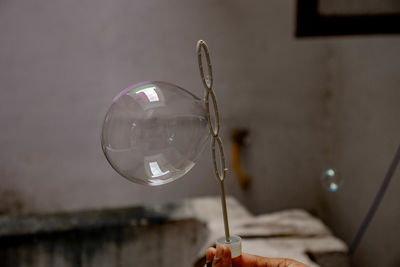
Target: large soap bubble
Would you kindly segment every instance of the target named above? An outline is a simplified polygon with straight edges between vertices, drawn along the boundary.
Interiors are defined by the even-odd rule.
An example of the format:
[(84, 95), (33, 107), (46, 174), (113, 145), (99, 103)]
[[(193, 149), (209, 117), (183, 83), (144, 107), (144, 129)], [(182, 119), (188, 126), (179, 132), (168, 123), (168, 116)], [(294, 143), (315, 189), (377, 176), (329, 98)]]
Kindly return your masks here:
[(175, 85), (164, 82), (145, 82), (131, 86), (124, 90), (114, 98), (108, 110), (103, 123), (101, 139), (102, 148), (107, 159), (113, 168), (122, 176), (133, 182), (148, 185), (161, 185), (177, 179), (184, 175), (193, 167), (209, 136), (208, 121), (203, 101), (188, 91)]

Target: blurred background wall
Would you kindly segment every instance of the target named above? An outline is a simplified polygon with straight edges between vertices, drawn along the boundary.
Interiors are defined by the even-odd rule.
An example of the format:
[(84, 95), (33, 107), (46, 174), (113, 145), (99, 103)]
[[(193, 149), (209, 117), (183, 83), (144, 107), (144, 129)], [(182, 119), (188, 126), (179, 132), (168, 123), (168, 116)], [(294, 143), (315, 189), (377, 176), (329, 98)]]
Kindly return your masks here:
[[(250, 131), (249, 142), (244, 159), (245, 170), (253, 177), (249, 191), (242, 192), (232, 171), (227, 182), (227, 190), (256, 214), (288, 208), (305, 208), (319, 214), (334, 231), (347, 242), (351, 241), (376, 192), (399, 142), (400, 127), (399, 86), (400, 37), (394, 36), (295, 38), (296, 1), (265, 1), (126, 1), (2, 0), (0, 4), (0, 180), (0, 212), (5, 213), (27, 213), (123, 206), (147, 202), (162, 202), (219, 193), (213, 175), (209, 148), (205, 149), (195, 168), (181, 180), (164, 186), (150, 188), (132, 184), (115, 173), (106, 161), (100, 148), (100, 131), (103, 117), (111, 100), (120, 90), (143, 80), (162, 80), (176, 83), (199, 96), (203, 95), (195, 54), (195, 45), (198, 39), (206, 39), (211, 49), (216, 91), (223, 123), (223, 140), (228, 160), (231, 155), (231, 133), (234, 128), (245, 127)], [(398, 210), (400, 181), (398, 172), (355, 258), (360, 266), (398, 266), (400, 262), (397, 240), (400, 217)], [(327, 193), (320, 185), (320, 173), (328, 167), (338, 168), (346, 182), (337, 193)]]

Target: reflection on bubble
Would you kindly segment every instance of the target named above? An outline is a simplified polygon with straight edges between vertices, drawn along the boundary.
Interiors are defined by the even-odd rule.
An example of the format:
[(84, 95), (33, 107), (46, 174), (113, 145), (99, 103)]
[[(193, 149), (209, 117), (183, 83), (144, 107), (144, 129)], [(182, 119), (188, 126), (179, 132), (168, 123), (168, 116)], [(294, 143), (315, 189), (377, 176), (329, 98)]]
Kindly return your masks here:
[(335, 192), (339, 190), (340, 187), (343, 183), (343, 181), (340, 174), (336, 169), (330, 168), (329, 168), (322, 173), (321, 178), (321, 182), (324, 188), (331, 192)]

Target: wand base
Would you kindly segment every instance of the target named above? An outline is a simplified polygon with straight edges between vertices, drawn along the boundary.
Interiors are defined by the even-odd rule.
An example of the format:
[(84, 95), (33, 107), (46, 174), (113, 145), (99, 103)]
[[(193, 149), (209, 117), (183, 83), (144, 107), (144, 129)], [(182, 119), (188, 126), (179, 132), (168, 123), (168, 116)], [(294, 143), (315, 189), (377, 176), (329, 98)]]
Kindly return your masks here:
[(241, 255), (241, 240), (240, 236), (235, 235), (231, 235), (229, 241), (226, 241), (226, 237), (224, 236), (221, 237), (216, 240), (216, 245), (225, 245), (229, 247), (231, 251), (231, 257), (234, 258), (235, 258)]

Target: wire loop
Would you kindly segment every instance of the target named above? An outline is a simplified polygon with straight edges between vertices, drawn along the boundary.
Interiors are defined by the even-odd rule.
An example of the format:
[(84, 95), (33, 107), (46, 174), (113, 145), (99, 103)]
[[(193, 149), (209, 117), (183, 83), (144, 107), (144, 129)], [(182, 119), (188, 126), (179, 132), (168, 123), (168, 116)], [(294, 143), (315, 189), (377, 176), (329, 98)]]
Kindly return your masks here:
[[(215, 174), (219, 182), (220, 181), (224, 181), (226, 174), (225, 160), (223, 148), (221, 139), (218, 137), (212, 139), (212, 153), (214, 166)], [(218, 166), (216, 154), (216, 143), (219, 150), (220, 158), (221, 169), (219, 171)]]
[[(197, 44), (197, 48), (198, 62), (200, 74), (202, 81), (206, 91), (205, 98), (205, 105), (208, 118), (208, 122), (209, 128), (213, 138), (211, 148), (212, 146), (212, 155), (215, 173), (218, 181), (220, 182), (224, 181), (226, 174), (225, 162), (224, 151), (223, 147), (222, 142), (219, 136), (220, 130), (220, 122), (218, 106), (215, 94), (213, 90), (213, 79), (212, 68), (208, 46), (203, 40), (199, 40)], [(202, 58), (203, 58), (203, 52), (206, 60), (208, 71), (208, 76), (205, 75), (204, 70)], [(221, 171), (218, 168), (216, 152), (216, 145), (217, 143), (220, 158), (219, 159), (221, 167)], [(212, 116), (210, 108), (210, 97), (213, 107), (214, 113), (215, 123), (212, 122)]]
[[(207, 91), (206, 95), (205, 100), (206, 111), (208, 115), (208, 122), (210, 130), (213, 135), (213, 137), (217, 137), (219, 136), (220, 124), (218, 107), (214, 91), (212, 89), (211, 91)], [(212, 102), (214, 111), (215, 125), (213, 125), (211, 117), (210, 107), (210, 103), (209, 98), (211, 97)]]
[[(212, 67), (208, 48), (206, 44), (203, 40), (199, 40), (197, 44), (197, 51), (200, 74), (203, 84), (207, 91), (208, 92), (212, 91), (213, 83)], [(204, 72), (202, 57), (202, 53), (204, 53), (206, 60), (208, 71), (208, 75), (205, 75)]]

